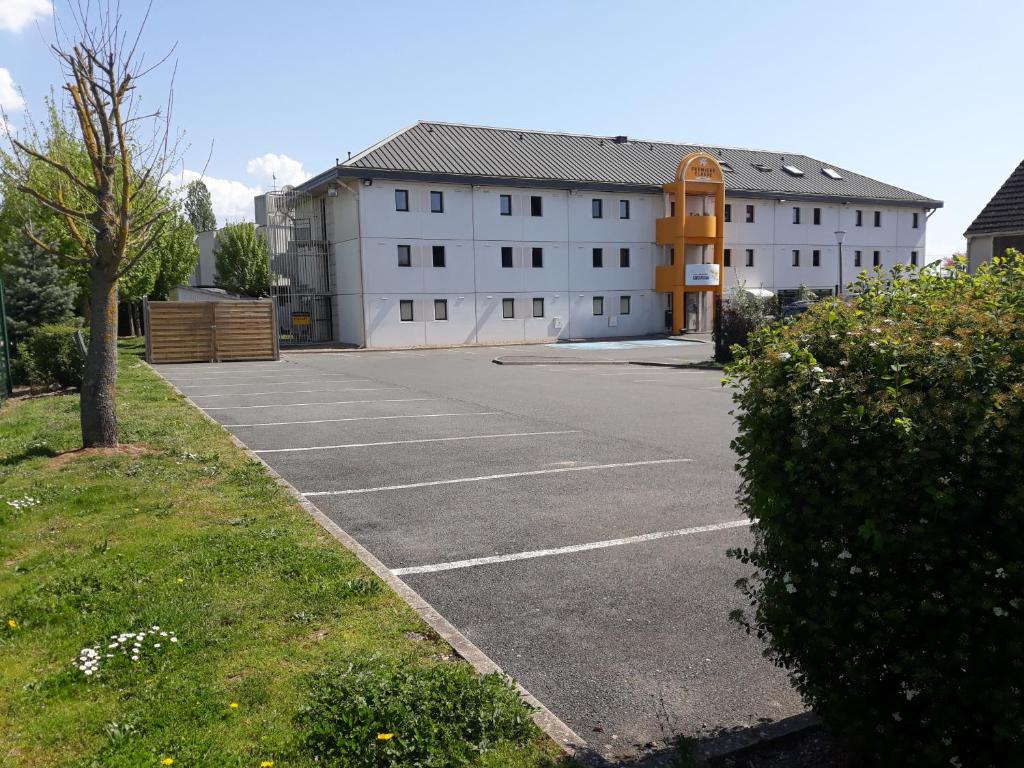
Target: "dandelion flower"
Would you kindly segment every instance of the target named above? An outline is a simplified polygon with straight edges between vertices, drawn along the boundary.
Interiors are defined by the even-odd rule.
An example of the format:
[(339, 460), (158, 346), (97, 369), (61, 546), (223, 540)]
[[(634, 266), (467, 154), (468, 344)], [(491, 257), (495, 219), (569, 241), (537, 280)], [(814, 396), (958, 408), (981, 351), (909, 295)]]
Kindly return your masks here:
[(274, 765), (273, 761), (269, 760), (265, 760), (260, 762), (260, 768), (270, 768)]
[(162, 765), (169, 766), (173, 764), (174, 763), (174, 759), (170, 757), (166, 757), (168, 758), (164, 758), (161, 762)]
[(179, 578), (176, 579), (176, 582), (180, 584), (180, 583), (184, 583), (184, 579), (179, 577)]
[(393, 733), (378, 733), (377, 739), (383, 741), (387, 741), (392, 739), (394, 735)]
[(236, 702), (231, 702), (228, 706), (232, 709), (237, 709), (240, 705)]
[(7, 620), (7, 624), (11, 629), (17, 628), (18, 625), (16, 620), (12, 618)]

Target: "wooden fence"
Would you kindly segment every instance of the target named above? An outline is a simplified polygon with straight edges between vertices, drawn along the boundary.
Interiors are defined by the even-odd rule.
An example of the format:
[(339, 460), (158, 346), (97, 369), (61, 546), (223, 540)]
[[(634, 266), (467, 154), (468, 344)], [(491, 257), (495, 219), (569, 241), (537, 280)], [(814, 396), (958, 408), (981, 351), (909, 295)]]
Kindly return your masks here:
[(202, 302), (163, 301), (145, 302), (146, 360), (151, 363), (218, 362), (249, 360), (279, 360), (279, 344), (276, 303), (271, 300)]

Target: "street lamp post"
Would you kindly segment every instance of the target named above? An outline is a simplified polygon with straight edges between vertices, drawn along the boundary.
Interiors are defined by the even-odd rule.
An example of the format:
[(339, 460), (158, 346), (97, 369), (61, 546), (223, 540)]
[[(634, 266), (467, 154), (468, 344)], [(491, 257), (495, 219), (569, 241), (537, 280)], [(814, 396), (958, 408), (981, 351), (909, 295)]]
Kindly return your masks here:
[(838, 247), (838, 283), (836, 286), (836, 296), (840, 296), (844, 286), (843, 281), (843, 269), (842, 248), (843, 242), (846, 232), (843, 230), (837, 230), (834, 233)]

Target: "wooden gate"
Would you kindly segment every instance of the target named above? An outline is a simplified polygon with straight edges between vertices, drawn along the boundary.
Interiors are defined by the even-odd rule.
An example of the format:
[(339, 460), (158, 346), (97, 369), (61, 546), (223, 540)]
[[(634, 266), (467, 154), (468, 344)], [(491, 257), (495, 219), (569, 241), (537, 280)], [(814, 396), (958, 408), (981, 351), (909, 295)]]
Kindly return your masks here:
[(217, 362), (249, 360), (279, 360), (279, 347), (276, 303), (270, 300), (240, 300), (203, 302), (161, 301), (145, 302), (146, 360), (151, 363)]

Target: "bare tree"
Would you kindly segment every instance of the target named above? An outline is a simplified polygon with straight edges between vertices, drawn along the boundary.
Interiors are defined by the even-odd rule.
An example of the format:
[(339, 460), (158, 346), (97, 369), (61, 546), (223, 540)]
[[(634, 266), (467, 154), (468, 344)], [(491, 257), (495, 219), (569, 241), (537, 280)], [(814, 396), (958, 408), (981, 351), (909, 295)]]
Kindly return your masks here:
[[(170, 198), (161, 191), (159, 184), (176, 159), (178, 144), (170, 136), (170, 117), (173, 100), (173, 75), (164, 107), (151, 112), (143, 109), (137, 83), (169, 59), (170, 54), (148, 66), (138, 47), (150, 9), (131, 36), (125, 31), (118, 0), (79, 2), (69, 10), (72, 23), (66, 27), (55, 21), (55, 42), (51, 48), (60, 66), (63, 85), (74, 118), (60, 124), (67, 137), (84, 143), (89, 163), (75, 163), (53, 150), (54, 142), (44, 145), (9, 134), (17, 163), (8, 171), (17, 189), (60, 216), (78, 249), (73, 257), (87, 264), (89, 341), (81, 391), (81, 428), (84, 447), (116, 446), (118, 442), (116, 407), (118, 281), (151, 249), (169, 219)], [(39, 247), (54, 253), (55, 248), (29, 226), (27, 236)], [(42, 165), (58, 183), (44, 183), (30, 169)]]

